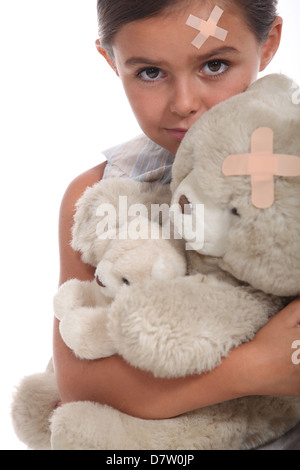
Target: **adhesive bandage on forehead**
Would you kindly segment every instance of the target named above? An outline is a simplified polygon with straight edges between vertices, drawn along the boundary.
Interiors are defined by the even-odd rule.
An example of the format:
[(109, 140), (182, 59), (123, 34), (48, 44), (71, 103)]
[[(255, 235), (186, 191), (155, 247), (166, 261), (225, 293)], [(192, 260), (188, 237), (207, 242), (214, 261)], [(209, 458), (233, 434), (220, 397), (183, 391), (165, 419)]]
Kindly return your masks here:
[(272, 129), (268, 128), (259, 128), (252, 134), (251, 143), (251, 154), (230, 155), (224, 160), (222, 169), (224, 176), (238, 176), (247, 175), (251, 176), (252, 198), (252, 204), (259, 209), (265, 209), (271, 206), (274, 202), (274, 176), (291, 177), (300, 176), (300, 159), (298, 156), (288, 155), (273, 154), (273, 150), (274, 134)]
[(186, 23), (186, 25), (198, 30), (200, 32), (192, 42), (192, 45), (199, 49), (206, 41), (210, 37), (214, 37), (222, 41), (226, 39), (228, 32), (217, 25), (219, 21), (224, 12), (219, 6), (215, 6), (208, 20), (206, 21), (195, 16), (194, 15), (190, 15)]

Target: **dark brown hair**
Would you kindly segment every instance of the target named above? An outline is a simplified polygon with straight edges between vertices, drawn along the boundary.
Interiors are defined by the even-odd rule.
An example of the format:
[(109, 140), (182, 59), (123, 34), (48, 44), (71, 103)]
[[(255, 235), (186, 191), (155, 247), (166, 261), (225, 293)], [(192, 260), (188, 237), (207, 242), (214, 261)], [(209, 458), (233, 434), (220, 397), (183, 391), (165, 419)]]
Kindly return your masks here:
[[(170, 8), (183, 2), (180, 0), (98, 0), (97, 5), (99, 28), (99, 36), (101, 44), (111, 55), (113, 42), (115, 36), (121, 27), (131, 22), (155, 16)], [(277, 6), (278, 0), (222, 0), (222, 4), (230, 3), (234, 2), (241, 10), (248, 26), (253, 32), (260, 44), (267, 39), (271, 27), (277, 14)]]

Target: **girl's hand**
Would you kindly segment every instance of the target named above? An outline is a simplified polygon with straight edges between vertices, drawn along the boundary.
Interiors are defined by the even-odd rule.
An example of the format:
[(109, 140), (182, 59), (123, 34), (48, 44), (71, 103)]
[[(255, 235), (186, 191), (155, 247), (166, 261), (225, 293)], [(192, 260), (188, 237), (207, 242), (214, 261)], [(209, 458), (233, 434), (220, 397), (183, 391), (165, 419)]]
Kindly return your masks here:
[[(300, 362), (293, 360), (293, 355), (295, 358), (295, 341), (300, 341), (300, 296), (272, 318), (257, 334), (249, 345), (252, 349), (252, 361), (250, 355), (250, 362), (247, 366), (249, 381), (245, 388), (257, 395), (298, 396), (300, 396)], [(300, 350), (297, 357), (300, 358)]]

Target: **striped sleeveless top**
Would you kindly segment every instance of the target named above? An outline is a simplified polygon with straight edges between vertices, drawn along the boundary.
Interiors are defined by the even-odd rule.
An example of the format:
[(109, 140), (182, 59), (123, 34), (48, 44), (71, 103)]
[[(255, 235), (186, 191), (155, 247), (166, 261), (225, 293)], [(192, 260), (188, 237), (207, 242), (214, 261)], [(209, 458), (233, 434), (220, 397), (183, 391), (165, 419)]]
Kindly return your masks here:
[(142, 182), (159, 182), (162, 184), (169, 184), (171, 181), (171, 175), (172, 165), (174, 161), (174, 155), (169, 152), (152, 141), (144, 135), (140, 135), (132, 140), (102, 152), (102, 155), (106, 158), (107, 162), (103, 178), (118, 177), (127, 177)]

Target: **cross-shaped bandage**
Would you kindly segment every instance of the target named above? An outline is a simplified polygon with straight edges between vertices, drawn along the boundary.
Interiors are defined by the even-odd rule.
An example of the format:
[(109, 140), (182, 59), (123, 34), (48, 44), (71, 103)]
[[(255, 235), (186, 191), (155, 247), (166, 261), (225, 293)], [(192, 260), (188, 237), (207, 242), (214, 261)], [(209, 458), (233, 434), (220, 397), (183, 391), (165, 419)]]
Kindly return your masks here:
[(225, 30), (217, 26), (219, 21), (221, 17), (224, 12), (220, 7), (216, 6), (213, 10), (208, 20), (206, 21), (199, 18), (193, 15), (190, 15), (186, 23), (187, 25), (192, 27), (200, 32), (197, 36), (191, 43), (200, 50), (201, 47), (210, 36), (225, 41), (228, 31)]
[(273, 205), (274, 199), (274, 176), (289, 177), (293, 177), (300, 176), (300, 158), (297, 156), (281, 154), (273, 154), (273, 150), (274, 134), (272, 129), (263, 127), (258, 129), (252, 134), (251, 143), (251, 154), (230, 155), (224, 160), (222, 169), (224, 176), (238, 176), (247, 175), (251, 176), (252, 198), (252, 203), (256, 208), (265, 209)]

